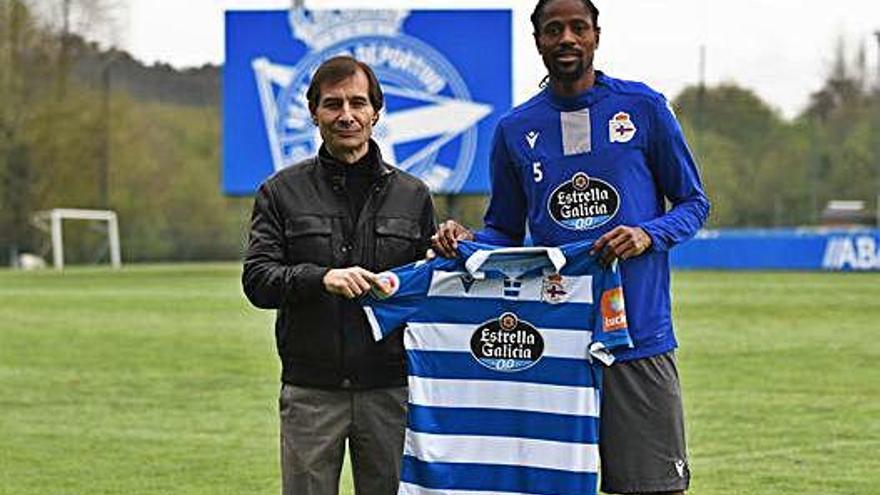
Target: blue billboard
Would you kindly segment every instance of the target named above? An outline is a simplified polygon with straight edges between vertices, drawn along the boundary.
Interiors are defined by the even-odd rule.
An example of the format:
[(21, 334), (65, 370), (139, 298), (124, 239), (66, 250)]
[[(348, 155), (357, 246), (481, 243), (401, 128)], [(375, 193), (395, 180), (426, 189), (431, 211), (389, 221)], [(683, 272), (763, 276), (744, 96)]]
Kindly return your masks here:
[(726, 229), (702, 231), (693, 239), (673, 249), (671, 255), (673, 267), (683, 269), (774, 270), (880, 271), (880, 229), (828, 229), (806, 228), (802, 229)]
[(492, 135), (497, 121), (512, 105), (511, 27), (510, 10), (309, 10), (297, 8), (287, 11), (227, 11), (225, 21), (225, 62), (223, 72), (223, 193), (231, 195), (250, 195), (272, 173), (316, 154), (321, 142), (317, 128), (312, 123), (305, 96), (311, 75), (324, 60), (344, 53), (371, 65), (381, 83), (387, 101), (373, 135), (386, 161), (423, 179), (435, 193), (484, 193), (488, 191), (488, 160)]

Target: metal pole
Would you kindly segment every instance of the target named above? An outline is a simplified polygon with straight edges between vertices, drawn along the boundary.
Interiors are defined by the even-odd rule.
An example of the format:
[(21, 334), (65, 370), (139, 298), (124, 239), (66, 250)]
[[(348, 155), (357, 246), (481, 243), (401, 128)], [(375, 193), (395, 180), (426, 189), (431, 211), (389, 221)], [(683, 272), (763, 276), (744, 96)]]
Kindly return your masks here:
[(820, 125), (817, 117), (812, 117), (810, 124), (810, 132), (811, 136), (810, 143), (809, 174), (809, 207), (810, 209), (808, 219), (811, 225), (816, 226), (819, 220), (818, 203), (818, 179), (820, 164), (820, 147), (818, 142), (820, 135)]
[(875, 154), (874, 158), (876, 166), (876, 182), (877, 196), (875, 204), (876, 223), (878, 228), (880, 228), (880, 136), (877, 135), (880, 133), (880, 30), (876, 30), (874, 33), (877, 44), (878, 53), (877, 54), (877, 78), (875, 82), (873, 100), (874, 98), (874, 130), (873, 134), (875, 142)]
[(62, 225), (62, 218), (58, 212), (53, 210), (50, 214), (51, 224), (52, 249), (53, 253), (53, 263), (56, 270), (63, 270), (64, 263), (63, 256)]
[(874, 33), (875, 38), (877, 42), (878, 46), (877, 60), (878, 64), (876, 68), (877, 72), (877, 78), (875, 81), (875, 91), (880, 94), (880, 30), (876, 30)]
[(117, 216), (113, 213), (108, 220), (108, 233), (110, 248), (111, 263), (113, 268), (117, 269), (121, 268), (121, 259), (119, 241), (119, 233)]
[(695, 134), (695, 147), (698, 154), (702, 154), (702, 138), (705, 126), (704, 117), (706, 90), (706, 46), (701, 44), (699, 52), (699, 80), (696, 103)]

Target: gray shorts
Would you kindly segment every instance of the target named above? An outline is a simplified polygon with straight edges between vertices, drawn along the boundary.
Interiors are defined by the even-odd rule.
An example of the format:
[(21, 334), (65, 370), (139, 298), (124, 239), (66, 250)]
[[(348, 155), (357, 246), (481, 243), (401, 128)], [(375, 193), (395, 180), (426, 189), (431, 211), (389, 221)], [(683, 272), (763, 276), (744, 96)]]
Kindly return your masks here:
[(619, 494), (682, 491), (688, 488), (690, 477), (685, 440), (684, 418), (680, 388), (674, 352), (636, 360), (616, 363), (604, 370), (600, 436), (601, 488), (603, 492)]

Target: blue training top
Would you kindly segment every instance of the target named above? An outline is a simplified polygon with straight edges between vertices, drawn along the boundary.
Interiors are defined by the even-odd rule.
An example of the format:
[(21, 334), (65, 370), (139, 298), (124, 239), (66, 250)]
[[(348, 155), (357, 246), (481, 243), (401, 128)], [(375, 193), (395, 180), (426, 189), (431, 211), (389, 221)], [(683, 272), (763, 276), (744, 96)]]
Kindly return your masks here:
[(675, 116), (665, 98), (642, 83), (617, 80), (598, 72), (594, 87), (574, 98), (561, 98), (547, 88), (500, 119), (495, 134), (491, 159), (492, 193), (483, 229), (475, 234), (475, 240), (486, 244), (513, 246), (523, 244), (527, 229), (535, 245), (555, 246), (587, 239), (595, 239), (618, 225), (639, 226), (652, 238), (652, 247), (640, 256), (620, 263), (629, 324), (635, 347), (615, 353), (620, 361), (657, 355), (676, 348), (670, 309), (669, 248), (692, 237), (707, 219), (710, 205), (702, 186), (698, 171)]

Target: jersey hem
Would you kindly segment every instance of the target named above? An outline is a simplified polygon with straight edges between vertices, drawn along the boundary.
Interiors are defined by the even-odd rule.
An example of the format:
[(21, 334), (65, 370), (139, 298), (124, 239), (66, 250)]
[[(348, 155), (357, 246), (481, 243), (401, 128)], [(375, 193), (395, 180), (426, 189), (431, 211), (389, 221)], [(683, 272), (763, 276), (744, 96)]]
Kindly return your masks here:
[(674, 342), (654, 346), (629, 350), (619, 353), (615, 353), (615, 362), (622, 362), (629, 361), (656, 356), (662, 354), (675, 350), (679, 346)]

